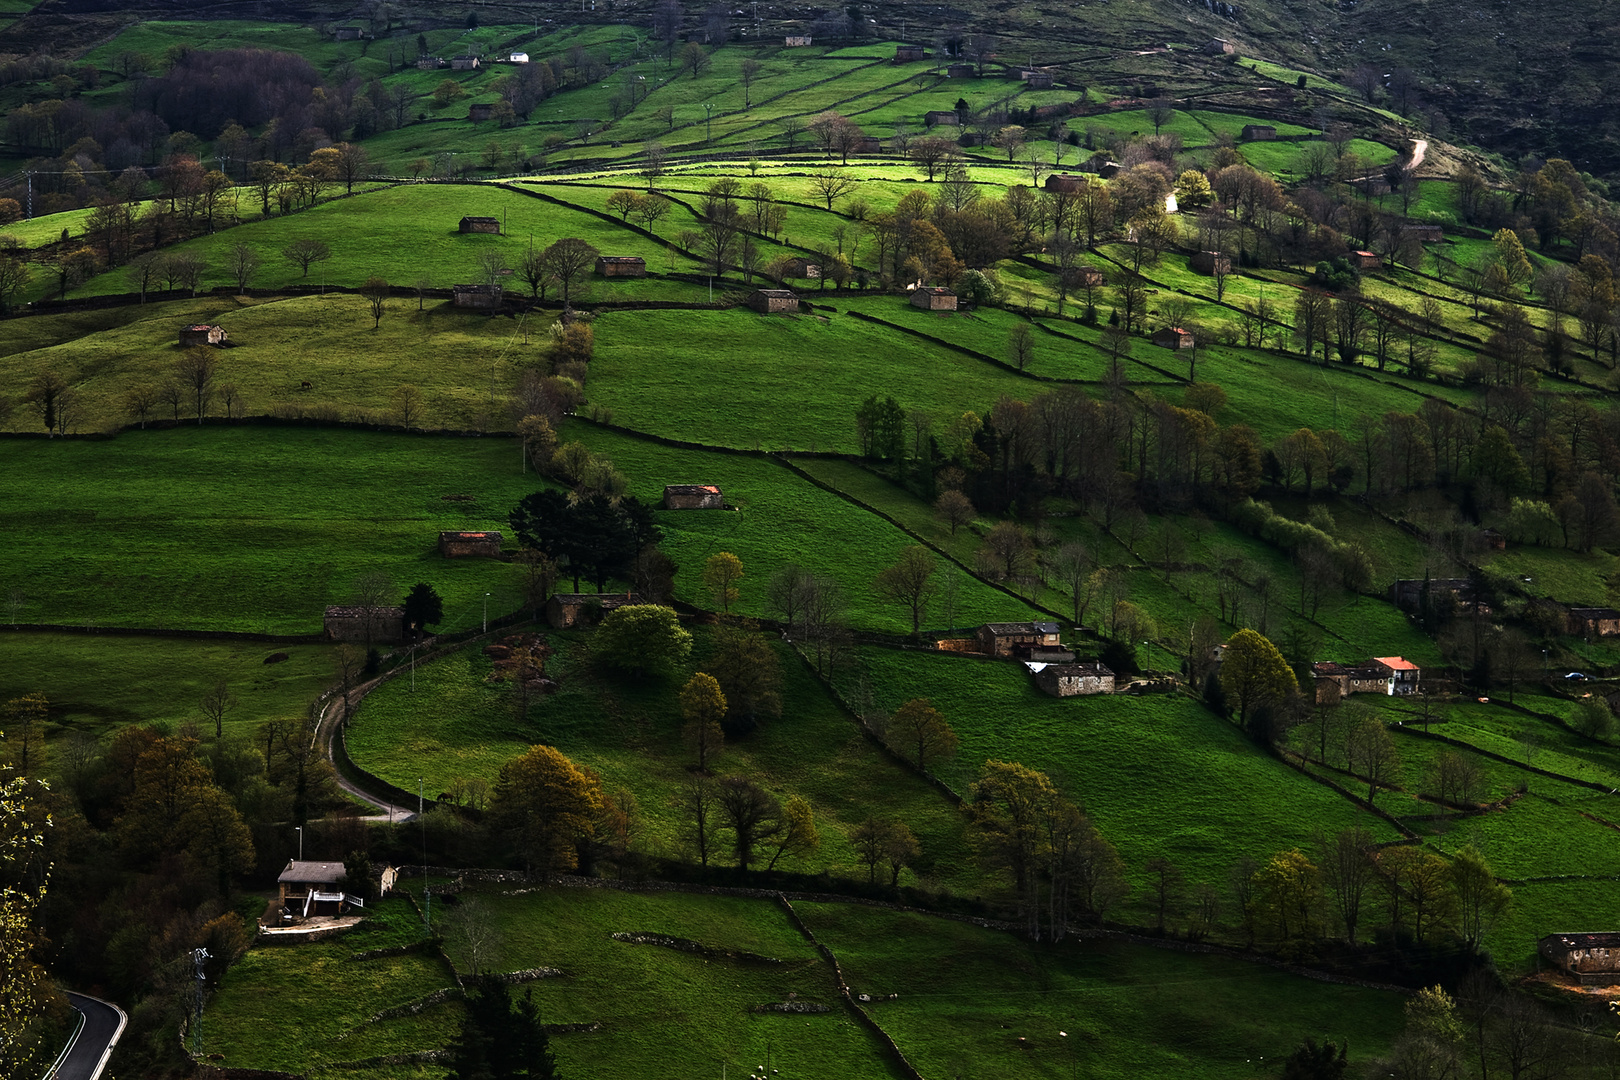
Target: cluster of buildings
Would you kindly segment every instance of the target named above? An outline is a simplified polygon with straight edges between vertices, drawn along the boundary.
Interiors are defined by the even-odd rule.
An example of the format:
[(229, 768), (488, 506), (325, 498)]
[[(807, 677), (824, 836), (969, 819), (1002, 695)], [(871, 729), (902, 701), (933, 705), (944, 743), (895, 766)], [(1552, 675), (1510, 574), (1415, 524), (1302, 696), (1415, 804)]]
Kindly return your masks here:
[(1418, 665), (1399, 656), (1373, 658), (1363, 663), (1347, 665), (1332, 661), (1318, 661), (1312, 665), (1315, 687), (1315, 700), (1320, 704), (1334, 702), (1353, 693), (1373, 693), (1388, 696), (1402, 696), (1417, 693), (1420, 685), (1421, 670)]

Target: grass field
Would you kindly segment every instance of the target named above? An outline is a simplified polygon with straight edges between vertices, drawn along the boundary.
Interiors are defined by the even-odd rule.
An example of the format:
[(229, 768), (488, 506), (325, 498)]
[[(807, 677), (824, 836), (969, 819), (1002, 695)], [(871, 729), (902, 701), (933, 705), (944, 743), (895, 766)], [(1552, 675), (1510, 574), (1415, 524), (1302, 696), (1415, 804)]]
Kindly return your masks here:
[[(500, 766), (540, 741), (601, 772), (606, 791), (625, 787), (635, 795), (641, 816), (641, 850), (660, 855), (691, 857), (676, 797), (695, 759), (683, 743), (677, 692), (688, 676), (639, 684), (596, 673), (588, 661), (584, 634), (553, 633), (547, 636), (557, 653), (547, 670), (560, 684), (559, 692), (533, 702), (527, 722), (514, 719), (508, 686), (488, 681), (491, 665), (481, 652), (462, 653), (418, 668), (414, 694), (405, 680), (395, 680), (369, 695), (347, 738), (351, 755), (358, 765), (404, 787), (422, 776), (445, 791), (457, 779), (481, 778), (493, 785)], [(873, 746), (786, 647), (780, 649), (783, 713), (753, 734), (731, 741), (712, 769), (718, 775), (754, 776), (782, 798), (797, 794), (811, 802), (822, 842), (818, 852), (781, 864), (783, 869), (864, 879), (866, 874), (848, 841), (848, 832), (870, 815), (895, 816), (907, 822), (922, 842), (923, 859), (901, 882), (964, 892), (979, 889), (962, 817), (934, 790), (892, 762)], [(709, 647), (707, 635), (700, 633), (689, 668), (702, 671)], [(712, 861), (723, 866), (734, 862), (723, 849)]]

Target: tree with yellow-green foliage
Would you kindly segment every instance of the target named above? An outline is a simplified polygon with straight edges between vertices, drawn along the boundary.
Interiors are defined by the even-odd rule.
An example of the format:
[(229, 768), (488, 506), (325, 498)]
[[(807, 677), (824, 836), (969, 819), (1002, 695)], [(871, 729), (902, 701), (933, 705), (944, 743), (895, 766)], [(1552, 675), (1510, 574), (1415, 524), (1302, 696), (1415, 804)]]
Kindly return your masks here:
[(603, 804), (600, 779), (592, 772), (580, 767), (552, 746), (536, 745), (501, 767), (491, 809), (493, 829), (522, 857), (530, 870), (546, 875), (574, 870), (578, 865), (578, 845), (591, 837), (596, 816)]
[(684, 724), (683, 737), (697, 754), (699, 771), (706, 772), (710, 758), (719, 754), (724, 746), (724, 734), (720, 722), (726, 713), (727, 703), (718, 681), (711, 675), (699, 671), (686, 683), (679, 695)]
[(1252, 880), (1254, 893), (1265, 915), (1270, 921), (1278, 940), (1285, 943), (1296, 939), (1310, 941), (1318, 930), (1322, 893), (1319, 869), (1297, 848), (1276, 854), (1255, 873)]
[(1278, 704), (1298, 690), (1296, 677), (1276, 646), (1265, 637), (1252, 629), (1242, 629), (1228, 640), (1220, 672), (1220, 683), (1227, 700), (1237, 705), (1240, 723), (1246, 726), (1255, 710), (1261, 706)]
[(51, 824), (50, 815), (36, 801), (36, 793), (42, 793), (42, 785), (10, 767), (0, 766), (0, 1076), (36, 1075), (42, 1050), (38, 1025), (55, 996), (46, 972), (30, 956), (38, 943), (33, 914), (45, 898), (48, 867), (40, 863), (45, 831)]
[(708, 557), (705, 563), (703, 574), (704, 585), (712, 591), (716, 603), (728, 614), (730, 605), (738, 599), (739, 592), (735, 584), (744, 576), (742, 561), (731, 552), (722, 551)]
[(820, 848), (819, 834), (815, 825), (812, 807), (808, 801), (798, 796), (791, 796), (784, 807), (782, 829), (777, 838), (777, 846), (767, 866), (767, 871), (773, 870), (779, 859), (785, 856), (803, 857)]

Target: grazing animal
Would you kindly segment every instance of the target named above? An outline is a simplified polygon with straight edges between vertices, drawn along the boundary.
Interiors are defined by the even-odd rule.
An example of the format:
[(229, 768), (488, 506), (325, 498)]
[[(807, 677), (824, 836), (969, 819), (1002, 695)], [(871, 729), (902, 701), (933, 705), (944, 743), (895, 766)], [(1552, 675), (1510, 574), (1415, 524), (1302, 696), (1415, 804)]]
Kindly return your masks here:
[(312, 384), (309, 380), (304, 380), (301, 384), (301, 390), (312, 390)]

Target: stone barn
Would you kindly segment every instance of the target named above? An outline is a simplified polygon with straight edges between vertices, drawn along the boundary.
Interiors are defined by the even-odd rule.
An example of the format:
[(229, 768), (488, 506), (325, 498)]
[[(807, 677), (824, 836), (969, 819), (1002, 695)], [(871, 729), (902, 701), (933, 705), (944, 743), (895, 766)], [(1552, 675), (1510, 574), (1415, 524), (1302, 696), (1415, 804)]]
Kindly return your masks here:
[(812, 45), (813, 38), (809, 35), (789, 35), (784, 37), (784, 47), (793, 48), (808, 47)]
[(1055, 80), (1052, 73), (1028, 69), (1024, 69), (1019, 74), (1019, 78), (1030, 89), (1034, 90), (1053, 89)]
[(748, 305), (757, 312), (765, 314), (786, 313), (796, 313), (798, 309), (799, 299), (790, 289), (758, 289), (749, 296)]
[(1240, 134), (1240, 141), (1274, 141), (1278, 136), (1274, 125), (1249, 124), (1242, 127)]
[(850, 152), (858, 154), (877, 154), (882, 152), (882, 144), (880, 138), (873, 136), (860, 136), (850, 148)]
[(641, 599), (634, 593), (594, 594), (559, 594), (551, 595), (546, 604), (546, 615), (549, 625), (556, 629), (565, 629), (578, 625), (590, 625), (602, 614), (619, 607), (642, 603)]
[(1234, 54), (1237, 50), (1235, 44), (1227, 39), (1213, 38), (1204, 45), (1202, 51), (1208, 55)]
[(202, 345), (221, 346), (227, 342), (228, 336), (223, 327), (216, 325), (198, 324), (184, 327), (179, 332), (179, 345), (184, 346), (198, 346)]
[(1574, 635), (1590, 638), (1620, 635), (1620, 611), (1605, 607), (1569, 608), (1567, 620), (1567, 632)]
[(597, 275), (605, 277), (645, 277), (647, 272), (645, 259), (641, 257), (627, 256), (601, 256), (596, 261), (595, 268)]
[(923, 310), (938, 311), (956, 311), (958, 304), (957, 295), (950, 289), (942, 287), (920, 287), (913, 290), (910, 295), (910, 305)]
[(446, 61), (438, 57), (421, 57), (415, 62), (415, 66), (420, 70), (437, 70), (446, 66)]
[(362, 36), (362, 28), (355, 26), (342, 26), (333, 29), (333, 36), (335, 40), (359, 40)]
[(724, 502), (721, 489), (715, 485), (666, 485), (663, 498), (663, 508), (667, 510), (681, 510), (724, 509)]
[(1044, 692), (1055, 697), (1083, 696), (1115, 692), (1115, 675), (1109, 668), (1099, 663), (1031, 663), (1030, 667), (1038, 687)]
[(981, 651), (992, 656), (1006, 658), (1036, 650), (1061, 649), (1061, 639), (1058, 623), (1042, 621), (1036, 622), (983, 624), (976, 634)]
[(1052, 173), (1046, 178), (1044, 186), (1048, 192), (1059, 193), (1077, 193), (1083, 190), (1089, 183), (1089, 178), (1083, 175), (1060, 173)]
[(1444, 235), (1442, 227), (1438, 225), (1406, 225), (1401, 230), (1403, 236), (1415, 236), (1421, 243), (1438, 243), (1443, 241)]
[(404, 635), (404, 610), (400, 607), (367, 608), (358, 606), (331, 606), (324, 610), (324, 633), (329, 640), (363, 643), (369, 639), (372, 643), (392, 644), (401, 641)]
[(821, 268), (819, 264), (802, 257), (794, 257), (786, 260), (783, 266), (783, 278), (819, 279), (821, 275)]
[(500, 285), (455, 285), (452, 289), (454, 306), (461, 307), (492, 310), (500, 307), (504, 291)]
[[(482, 103), (470, 105), (467, 118), (470, 122), (481, 122), (491, 120), (494, 104)], [(487, 231), (485, 230), (467, 230), (462, 231)]]
[(1102, 271), (1095, 267), (1082, 265), (1073, 269), (1071, 279), (1072, 283), (1079, 287), (1100, 287), (1104, 285), (1105, 279)]
[(1558, 933), (1543, 937), (1537, 945), (1542, 956), (1572, 977), (1581, 985), (1603, 986), (1620, 984), (1620, 933), (1612, 932), (1594, 933)]
[(928, 59), (928, 54), (926, 48), (920, 46), (902, 45), (897, 47), (893, 63), (898, 64), (922, 61)]
[(504, 535), (497, 531), (468, 532), (452, 531), (440, 532), (438, 544), (440, 555), (447, 558), (486, 557), (499, 558)]
[(1193, 334), (1183, 329), (1175, 327), (1166, 327), (1155, 331), (1152, 337), (1152, 342), (1155, 346), (1174, 350), (1189, 349), (1195, 347), (1195, 340)]
[(1352, 266), (1358, 269), (1377, 269), (1380, 264), (1380, 260), (1376, 253), (1363, 250), (1358, 250), (1350, 253), (1348, 260)]
[(974, 66), (970, 64), (949, 64), (944, 72), (947, 79), (969, 78), (974, 77), (976, 73)]
[(1207, 251), (1197, 251), (1189, 258), (1189, 267), (1195, 272), (1209, 276), (1217, 274), (1226, 275), (1232, 273), (1232, 265), (1230, 257), (1222, 253)]
[(480, 59), (475, 56), (463, 54), (450, 57), (450, 68), (455, 71), (470, 71), (477, 70), (481, 65)]
[(482, 233), (499, 235), (501, 231), (501, 223), (500, 218), (480, 216), (464, 216), (459, 223), (458, 229), (460, 233)]
[(959, 114), (953, 110), (932, 110), (925, 113), (924, 122), (926, 127), (942, 126), (959, 126), (960, 122)]

